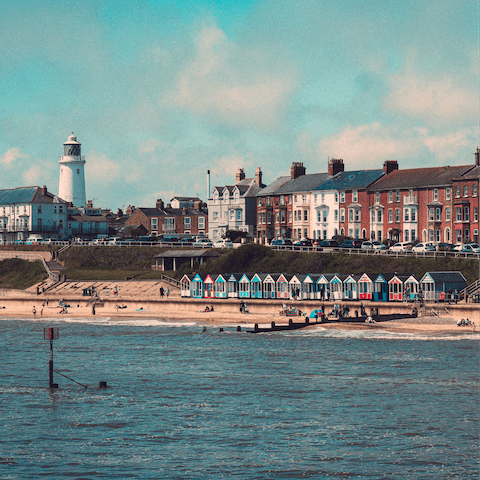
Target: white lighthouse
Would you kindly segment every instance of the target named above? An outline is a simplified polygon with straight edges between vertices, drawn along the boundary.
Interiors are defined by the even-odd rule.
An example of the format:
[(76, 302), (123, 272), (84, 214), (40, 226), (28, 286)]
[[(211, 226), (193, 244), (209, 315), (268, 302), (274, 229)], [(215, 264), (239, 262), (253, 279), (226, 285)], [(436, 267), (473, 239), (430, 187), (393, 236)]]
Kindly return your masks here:
[(73, 133), (64, 144), (63, 151), (63, 156), (60, 156), (60, 169), (59, 192), (58, 196), (65, 201), (70, 202), (77, 207), (86, 207), (85, 178), (84, 173), (85, 157), (81, 157), (81, 145)]

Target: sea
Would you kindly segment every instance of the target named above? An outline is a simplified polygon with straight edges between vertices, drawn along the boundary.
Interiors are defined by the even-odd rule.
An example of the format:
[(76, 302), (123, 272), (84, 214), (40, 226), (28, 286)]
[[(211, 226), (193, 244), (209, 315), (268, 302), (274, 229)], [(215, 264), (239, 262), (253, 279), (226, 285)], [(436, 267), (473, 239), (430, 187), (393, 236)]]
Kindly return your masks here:
[[(458, 335), (423, 335), (372, 330), (333, 330), (315, 326), (297, 331), (256, 334), (236, 331), (236, 326), (188, 321), (171, 322), (160, 319), (67, 318), (13, 319), (2, 317), (0, 321), (0, 361), (1, 369), (0, 402), (0, 479), (289, 479), (479, 479), (480, 396), (479, 392), (480, 334), (467, 331)], [(60, 388), (49, 389), (50, 342), (42, 334), (46, 327), (58, 327), (59, 338), (53, 341), (54, 381)]]

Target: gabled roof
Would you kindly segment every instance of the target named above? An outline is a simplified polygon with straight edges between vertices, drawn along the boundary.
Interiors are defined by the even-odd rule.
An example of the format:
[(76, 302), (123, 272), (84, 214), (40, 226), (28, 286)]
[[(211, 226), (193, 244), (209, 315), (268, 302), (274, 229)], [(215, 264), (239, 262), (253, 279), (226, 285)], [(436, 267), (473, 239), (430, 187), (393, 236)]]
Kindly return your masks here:
[(192, 202), (197, 201), (201, 201), (201, 199), (197, 197), (186, 197), (176, 196), (172, 198), (171, 201), (175, 200), (182, 201), (188, 201)]
[(425, 278), (429, 277), (436, 283), (465, 283), (466, 285), (466, 280), (462, 273), (458, 271), (447, 271), (443, 272), (426, 272), (420, 281), (423, 283)]
[(472, 179), (478, 181), (479, 179), (480, 170), (480, 166), (475, 166), (470, 170), (461, 176), (462, 177), (455, 178), (455, 180), (461, 180), (459, 181)]
[(165, 216), (165, 215), (163, 211), (157, 208), (149, 208), (139, 207), (135, 210), (140, 210), (145, 216), (150, 217), (154, 217)]
[(472, 165), (465, 165), (463, 166), (454, 166), (432, 167), (396, 170), (381, 178), (369, 187), (369, 191), (375, 191), (401, 189), (410, 189), (440, 186), (448, 186), (452, 184), (453, 179), (461, 176), (472, 169)]
[(105, 217), (101, 215), (93, 216), (86, 215), (82, 215), (78, 214), (79, 215), (68, 215), (68, 221), (79, 222), (85, 222), (104, 223), (108, 223), (108, 219)]
[(42, 192), (42, 188), (35, 186), (31, 186), (29, 187), (20, 187), (13, 189), (8, 189), (0, 190), (0, 204), (15, 204), (38, 203), (58, 203), (64, 204), (68, 203), (49, 192), (45, 195)]
[(275, 195), (280, 194), (288, 194), (300, 192), (307, 192), (311, 191), (315, 189), (329, 178), (328, 173), (319, 173), (315, 174), (302, 175), (286, 183), (280, 187), (275, 191)]
[(291, 179), (291, 177), (289, 176), (281, 176), (283, 177), (279, 177), (259, 192), (258, 191), (257, 196), (266, 196), (271, 195), (279, 188)]
[(377, 170), (364, 170), (345, 172), (340, 172), (336, 175), (329, 178), (314, 190), (347, 190), (366, 189), (374, 182), (384, 175), (383, 169)]

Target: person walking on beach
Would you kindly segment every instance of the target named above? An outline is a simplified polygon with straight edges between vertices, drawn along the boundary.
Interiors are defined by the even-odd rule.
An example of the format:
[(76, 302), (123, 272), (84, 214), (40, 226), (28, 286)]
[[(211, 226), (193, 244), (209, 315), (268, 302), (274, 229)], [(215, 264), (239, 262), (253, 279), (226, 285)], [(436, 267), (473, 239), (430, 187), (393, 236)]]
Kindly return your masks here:
[(166, 294), (168, 300), (170, 294), (170, 290), (168, 286), (166, 289)]
[(160, 287), (160, 296), (162, 300), (164, 296), (164, 288), (162, 287)]
[(34, 319), (36, 318), (36, 309), (34, 305), (32, 311)]

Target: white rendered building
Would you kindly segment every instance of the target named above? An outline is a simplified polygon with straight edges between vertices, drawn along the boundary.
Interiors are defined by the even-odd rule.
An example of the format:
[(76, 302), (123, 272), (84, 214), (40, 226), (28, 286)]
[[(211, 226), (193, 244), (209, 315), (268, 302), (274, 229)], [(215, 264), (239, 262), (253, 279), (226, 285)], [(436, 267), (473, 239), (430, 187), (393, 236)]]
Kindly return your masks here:
[(71, 202), (76, 207), (86, 207), (85, 179), (84, 170), (85, 158), (81, 156), (81, 144), (77, 142), (77, 138), (72, 134), (64, 144), (63, 151), (64, 155), (60, 157), (60, 164), (59, 197), (67, 202)]

